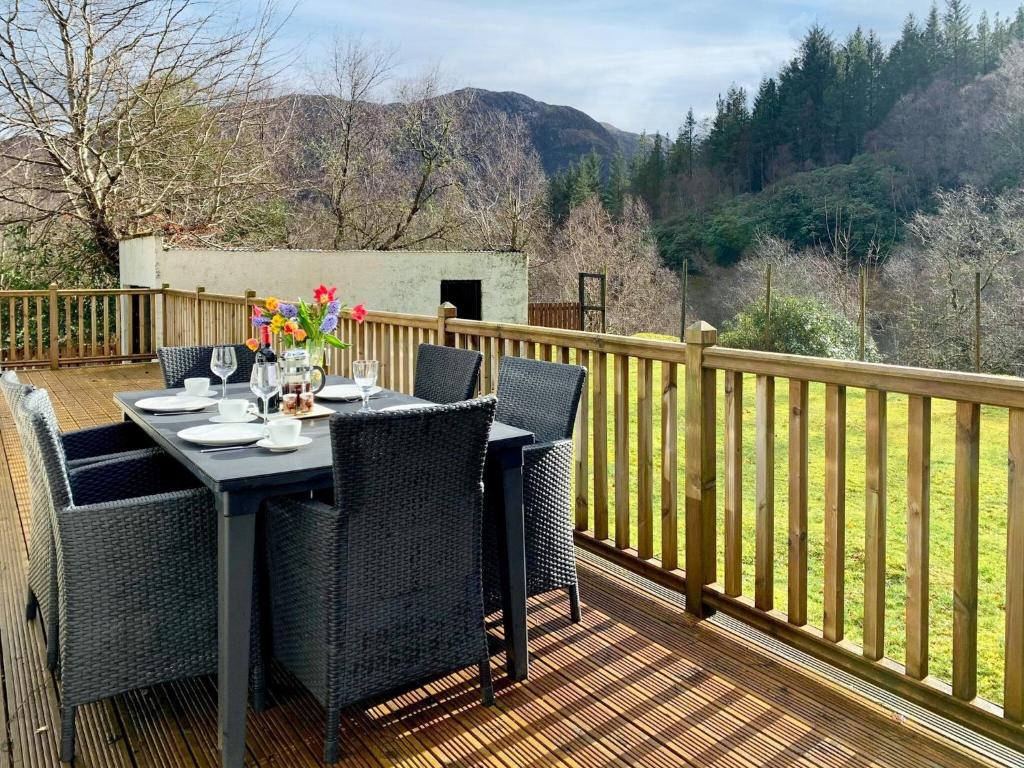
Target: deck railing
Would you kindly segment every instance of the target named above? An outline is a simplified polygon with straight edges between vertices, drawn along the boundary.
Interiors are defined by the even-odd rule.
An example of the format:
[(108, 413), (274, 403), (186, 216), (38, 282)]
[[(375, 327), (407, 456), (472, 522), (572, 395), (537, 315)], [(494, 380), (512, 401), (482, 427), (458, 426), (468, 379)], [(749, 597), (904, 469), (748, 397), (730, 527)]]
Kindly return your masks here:
[(0, 291), (0, 364), (6, 367), (80, 365), (102, 362), (152, 359), (156, 348), (156, 309), (160, 289), (61, 289), (55, 284), (42, 291), (20, 290)]
[[(578, 331), (458, 319), (449, 305), (433, 316), (371, 312), (361, 326), (344, 315), (338, 332), (353, 348), (330, 355), (329, 371), (349, 375), (352, 360), (369, 357), (381, 360), (380, 382), (391, 389), (412, 392), (418, 344), (428, 342), (478, 350), (483, 356), (481, 391), (494, 391), (501, 358), (509, 355), (582, 364), (590, 370), (575, 429), (575, 526), (578, 545), (687, 596), (687, 611), (702, 617), (719, 610), (821, 659), (1019, 749), (1024, 747), (1024, 385), (1021, 379), (719, 348), (715, 329), (699, 323), (687, 329), (686, 344)], [(163, 340), (169, 345), (238, 341), (249, 335), (248, 316), (256, 297), (162, 290)], [(979, 625), (988, 642), (979, 645)]]

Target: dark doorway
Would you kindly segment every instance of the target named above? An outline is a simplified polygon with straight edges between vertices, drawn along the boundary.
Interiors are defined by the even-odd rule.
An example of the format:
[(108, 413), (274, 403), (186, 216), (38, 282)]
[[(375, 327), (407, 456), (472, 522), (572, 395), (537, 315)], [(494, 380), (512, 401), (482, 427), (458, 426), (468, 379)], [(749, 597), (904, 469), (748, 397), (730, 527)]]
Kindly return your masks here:
[[(145, 297), (140, 294), (131, 294), (127, 296), (128, 306), (128, 321), (131, 327), (128, 337), (130, 341), (131, 348), (124, 350), (123, 354), (140, 354), (144, 349), (143, 339), (146, 332), (146, 319), (144, 315), (145, 310), (143, 303)], [(125, 287), (133, 289), (145, 287), (130, 285)], [(118, 344), (122, 340), (118, 339)], [(150, 349), (155, 349), (155, 345)]]
[(449, 302), (456, 307), (458, 319), (482, 320), (482, 289), (480, 280), (441, 280), (440, 299), (441, 303)]

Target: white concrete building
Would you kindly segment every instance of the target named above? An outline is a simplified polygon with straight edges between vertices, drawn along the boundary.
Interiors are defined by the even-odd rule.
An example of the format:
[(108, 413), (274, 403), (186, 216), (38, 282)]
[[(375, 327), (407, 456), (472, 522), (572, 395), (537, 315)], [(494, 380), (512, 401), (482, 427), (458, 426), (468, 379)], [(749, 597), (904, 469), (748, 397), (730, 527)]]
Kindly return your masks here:
[(159, 287), (166, 283), (173, 289), (192, 290), (201, 285), (210, 293), (239, 295), (249, 288), (259, 296), (273, 295), (284, 299), (311, 298), (312, 289), (320, 283), (338, 286), (338, 297), (349, 306), (362, 302), (372, 310), (434, 315), (440, 302), (449, 301), (456, 305), (459, 317), (499, 322), (526, 323), (528, 318), (528, 276), (526, 255), (520, 253), (445, 251), (334, 251), (199, 249), (165, 246), (159, 236), (149, 235), (120, 242), (120, 282), (123, 287)]

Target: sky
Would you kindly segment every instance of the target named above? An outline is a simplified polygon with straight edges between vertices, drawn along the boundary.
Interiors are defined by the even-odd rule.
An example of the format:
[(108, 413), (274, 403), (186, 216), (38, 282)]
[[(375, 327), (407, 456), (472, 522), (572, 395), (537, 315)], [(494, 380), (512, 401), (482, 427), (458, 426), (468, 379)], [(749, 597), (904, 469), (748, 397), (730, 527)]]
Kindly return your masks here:
[[(330, 47), (335, 37), (353, 37), (396, 49), (396, 78), (410, 77), (431, 67), (439, 67), (448, 86), (517, 91), (547, 103), (572, 106), (624, 130), (674, 133), (690, 105), (700, 117), (712, 113), (717, 96), (734, 82), (751, 90), (791, 58), (803, 33), (817, 21), (841, 39), (858, 25), (875, 30), (887, 44), (897, 38), (907, 13), (925, 16), (932, 0), (751, 0), (743, 3), (726, 0), (636, 0), (632, 2), (527, 0), (300, 0), (276, 40), (280, 50), (297, 55), (291, 71), (293, 86), (302, 89), (309, 71)], [(1021, 0), (987, 0), (973, 5), (975, 12), (1013, 16)]]

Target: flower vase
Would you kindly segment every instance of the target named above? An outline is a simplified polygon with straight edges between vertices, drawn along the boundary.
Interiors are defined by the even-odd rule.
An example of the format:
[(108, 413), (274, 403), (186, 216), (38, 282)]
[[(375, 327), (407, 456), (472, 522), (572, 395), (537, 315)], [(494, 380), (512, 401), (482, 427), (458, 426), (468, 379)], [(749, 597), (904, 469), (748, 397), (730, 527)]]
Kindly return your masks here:
[(328, 353), (328, 348), (325, 342), (321, 341), (307, 345), (307, 350), (309, 354), (311, 369), (311, 386), (314, 393), (320, 391), (326, 383), (327, 375), (327, 368), (329, 364)]

